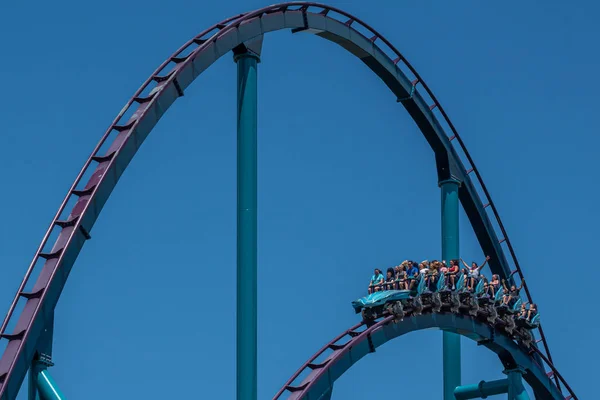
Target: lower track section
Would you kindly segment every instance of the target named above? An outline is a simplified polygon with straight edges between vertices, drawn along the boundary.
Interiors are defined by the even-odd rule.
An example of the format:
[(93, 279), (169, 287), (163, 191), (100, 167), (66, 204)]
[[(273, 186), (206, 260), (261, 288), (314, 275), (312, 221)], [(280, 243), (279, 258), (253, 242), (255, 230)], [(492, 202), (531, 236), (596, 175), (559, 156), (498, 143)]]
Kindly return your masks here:
[[(505, 369), (521, 368), (525, 371), (524, 378), (533, 389), (537, 398), (561, 400), (565, 398), (532, 355), (531, 351), (519, 345), (506, 335), (487, 324), (467, 315), (448, 313), (430, 313), (411, 317), (395, 323), (393, 316), (383, 317), (370, 326), (363, 323), (354, 326), (337, 337), (313, 356), (286, 384), (274, 397), (273, 400), (316, 400), (332, 390), (334, 382), (353, 365), (367, 355), (376, 351), (378, 347), (391, 340), (411, 332), (434, 328), (457, 334), (475, 341), (496, 353), (499, 357)], [(308, 369), (309, 373), (302, 381), (296, 382), (297, 378)]]

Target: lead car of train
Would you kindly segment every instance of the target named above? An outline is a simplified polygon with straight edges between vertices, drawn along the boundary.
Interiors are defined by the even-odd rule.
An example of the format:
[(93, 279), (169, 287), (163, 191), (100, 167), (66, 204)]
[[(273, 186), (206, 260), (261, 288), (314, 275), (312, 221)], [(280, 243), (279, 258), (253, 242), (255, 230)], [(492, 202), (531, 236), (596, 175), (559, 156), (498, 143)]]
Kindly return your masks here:
[(351, 303), (356, 313), (361, 313), (364, 321), (368, 325), (374, 324), (376, 319), (388, 315), (393, 315), (395, 321), (401, 321), (406, 315), (419, 315), (425, 312), (440, 312), (465, 313), (505, 331), (510, 336), (528, 348), (534, 339), (531, 331), (539, 326), (539, 312), (529, 320), (518, 316), (522, 302), (520, 298), (508, 305), (503, 304), (503, 288), (499, 289), (493, 298), (483, 293), (484, 281), (480, 280), (474, 291), (469, 291), (465, 286), (465, 277), (462, 273), (454, 289), (450, 290), (445, 283), (445, 277), (442, 273), (434, 290), (428, 289), (423, 275), (418, 277), (413, 290), (386, 290), (376, 291)]

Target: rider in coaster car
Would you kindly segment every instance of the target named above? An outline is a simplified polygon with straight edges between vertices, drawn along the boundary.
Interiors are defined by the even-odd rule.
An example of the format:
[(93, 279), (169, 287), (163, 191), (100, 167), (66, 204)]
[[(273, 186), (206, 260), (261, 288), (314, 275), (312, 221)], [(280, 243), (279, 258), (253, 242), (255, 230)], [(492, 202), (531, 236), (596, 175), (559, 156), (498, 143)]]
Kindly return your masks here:
[(394, 281), (395, 281), (394, 270), (393, 268), (388, 268), (386, 272), (385, 287), (386, 290), (391, 290), (395, 288)]
[(486, 277), (484, 276), (482, 276), (483, 281), (484, 279), (484, 284), (483, 291), (482, 295), (487, 297), (492, 298), (495, 296), (495, 291), (494, 286), (490, 283), (488, 281)]
[(531, 304), (527, 313), (527, 320), (530, 321), (537, 315), (537, 306), (535, 303), (531, 303)]
[(427, 282), (426, 282), (428, 286), (430, 291), (434, 291), (436, 290), (437, 282), (439, 278), (439, 271), (441, 264), (438, 260), (433, 260), (429, 265), (429, 272), (427, 275)]
[(420, 272), (418, 268), (416, 267), (416, 263), (412, 261), (407, 261), (407, 267), (406, 271), (407, 277), (409, 281), (409, 285), (408, 289), (411, 290), (416, 286), (417, 280), (418, 277)]
[(494, 290), (494, 293), (498, 291), (500, 287), (501, 283), (498, 274), (493, 274), (492, 276), (492, 280), (490, 283), (492, 286)]
[(473, 261), (470, 267), (462, 258), (460, 260), (465, 267), (469, 269), (469, 278), (467, 286), (468, 290), (474, 291), (476, 284), (477, 284), (481, 269), (486, 265), (490, 258), (488, 255), (485, 260), (482, 264), (478, 266), (476, 262)]
[(399, 290), (407, 290), (408, 286), (407, 281), (406, 271), (405, 270), (405, 266), (401, 264), (401, 265), (397, 266), (394, 268), (395, 272), (395, 278), (397, 286)]
[(441, 261), (443, 262), (439, 262), (439, 269), (440, 273), (448, 274), (448, 268), (445, 261)]
[(528, 313), (527, 306), (528, 302), (523, 302), (521, 305), (521, 307), (519, 313), (517, 314), (517, 318), (526, 318)]
[(504, 290), (505, 293), (503, 297), (503, 304), (509, 306), (513, 304), (513, 301), (517, 301), (515, 300), (518, 299), (520, 291), (523, 287), (525, 280), (524, 278), (521, 283), (521, 284), (518, 288), (514, 285), (515, 284), (511, 285), (510, 290), (508, 288), (504, 279), (502, 279), (502, 283)]
[(374, 270), (374, 275), (372, 276), (368, 290), (369, 295), (375, 291), (379, 291), (381, 290), (381, 286), (384, 282), (384, 278), (382, 273), (380, 269), (376, 268)]
[(424, 276), (428, 274), (429, 272), (429, 268), (430, 266), (428, 261), (426, 260), (422, 261), (418, 266), (420, 274), (424, 275)]
[(456, 276), (459, 272), (458, 260), (454, 259), (450, 261), (450, 265), (447, 272), (448, 273), (449, 285), (451, 288), (451, 290), (455, 290), (455, 284)]
[(421, 279), (425, 279), (426, 285), (428, 284), (429, 270), (429, 262), (426, 260), (425, 260), (418, 264), (418, 266), (419, 272), (421, 276)]

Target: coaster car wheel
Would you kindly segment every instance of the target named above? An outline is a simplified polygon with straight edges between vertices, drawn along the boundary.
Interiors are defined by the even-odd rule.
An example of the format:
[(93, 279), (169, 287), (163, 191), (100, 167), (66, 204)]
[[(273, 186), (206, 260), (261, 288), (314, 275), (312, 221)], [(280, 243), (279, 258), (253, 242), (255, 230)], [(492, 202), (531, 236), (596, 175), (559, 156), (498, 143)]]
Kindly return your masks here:
[(502, 316), (502, 317), (506, 314), (508, 310), (508, 306), (506, 304), (502, 304), (496, 307), (496, 308), (498, 315)]
[(434, 293), (429, 292), (425, 292), (418, 296), (422, 305), (431, 305), (433, 300), (432, 298), (433, 294)]
[(470, 292), (463, 292), (459, 294), (459, 296), (460, 302), (466, 306), (470, 306), (470, 303), (473, 296), (472, 295)]
[(491, 304), (486, 307), (488, 315), (487, 318), (488, 323), (493, 324), (495, 323), (497, 318), (498, 318), (498, 314), (496, 309), (493, 304)]
[(450, 291), (445, 290), (440, 293), (440, 297), (442, 301), (442, 304), (447, 305), (451, 305), (452, 303), (452, 292)]
[(533, 336), (529, 330), (525, 328), (517, 328), (517, 332), (518, 332), (521, 338), (520, 341), (522, 345), (526, 347), (530, 347), (532, 343), (533, 339)]
[(505, 323), (505, 329), (507, 333), (512, 335), (515, 328), (515, 324), (514, 319), (511, 315), (507, 314), (502, 318)]
[(363, 322), (369, 323), (373, 322), (376, 318), (376, 314), (373, 309), (369, 308), (364, 308), (362, 311)]
[(441, 311), (442, 303), (441, 297), (439, 292), (436, 292), (432, 294), (432, 311), (436, 313), (438, 313)]
[(454, 292), (450, 296), (451, 312), (456, 313), (458, 313), (460, 308), (460, 299), (458, 294)]
[(421, 315), (422, 313), (423, 307), (423, 303), (420, 296), (413, 299), (413, 314), (416, 315)]
[(477, 316), (480, 309), (478, 301), (476, 297), (475, 296), (471, 296), (468, 303), (469, 307), (469, 314), (474, 317), (476, 317)]
[(394, 316), (394, 320), (395, 322), (402, 321), (405, 315), (404, 307), (401, 301), (396, 301), (388, 307), (388, 312)]

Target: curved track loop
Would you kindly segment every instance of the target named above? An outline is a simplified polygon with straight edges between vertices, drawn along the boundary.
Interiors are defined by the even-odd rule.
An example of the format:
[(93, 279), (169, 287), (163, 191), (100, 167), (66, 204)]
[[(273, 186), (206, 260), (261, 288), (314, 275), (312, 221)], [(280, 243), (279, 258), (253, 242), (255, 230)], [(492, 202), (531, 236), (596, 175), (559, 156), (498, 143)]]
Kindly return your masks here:
[[(286, 383), (273, 398), (273, 400), (316, 400), (332, 390), (334, 382), (352, 366), (369, 353), (375, 352), (378, 347), (393, 339), (408, 333), (425, 329), (436, 328), (458, 333), (475, 341), (496, 353), (507, 370), (519, 366), (525, 369), (524, 379), (531, 385), (538, 399), (562, 399), (563, 395), (548, 376), (542, 366), (535, 361), (524, 348), (517, 345), (511, 338), (470, 316), (447, 313), (439, 314), (431, 313), (426, 315), (413, 316), (397, 323), (393, 322), (393, 316), (384, 317), (371, 327), (367, 327), (363, 324), (357, 324), (334, 339), (313, 356)], [(303, 380), (297, 384), (293, 383), (304, 372), (308, 372)], [(287, 393), (289, 397), (282, 397)]]
[[(220, 57), (246, 41), (271, 31), (290, 29), (294, 32), (305, 31), (337, 43), (358, 57), (383, 80), (413, 118), (436, 154), (436, 160), (446, 160), (449, 171), (437, 171), (463, 181), (459, 194), (461, 201), (485, 253), (491, 256), (490, 267), (493, 272), (510, 279), (515, 272), (523, 279), (523, 273), (499, 216), (487, 189), (464, 144), (443, 108), (427, 85), (405, 58), (382, 36), (362, 21), (339, 9), (316, 3), (290, 2), (271, 6), (229, 18), (207, 29), (186, 43), (161, 65), (126, 104), (105, 133), (80, 172), (53, 220), (29, 267), (0, 329), (0, 337), (9, 341), (0, 361), (0, 400), (14, 398), (25, 376), (28, 367), (35, 354), (38, 341), (46, 323), (51, 320), (54, 309), (71, 269), (99, 214), (121, 175), (153, 127), (176, 99), (181, 96), (192, 81)], [(6, 332), (19, 300), (27, 300), (11, 334)], [(31, 291), (24, 291), (39, 260), (45, 262)], [(539, 328), (546, 356), (538, 360), (546, 359), (551, 369), (555, 371), (543, 331)], [(470, 177), (473, 172), (484, 193), (486, 203), (484, 205)], [(448, 137), (435, 114), (437, 108), (453, 135)], [(513, 272), (502, 248), (503, 241), (507, 244), (515, 268)], [(467, 171), (453, 143), (458, 143), (470, 166)], [(497, 235), (487, 211), (488, 206), (500, 230), (502, 240)], [(58, 231), (58, 237), (50, 250), (46, 250), (51, 234)], [(70, 210), (67, 205), (72, 198), (78, 199)], [(93, 171), (91, 177), (84, 182), (85, 174)], [(528, 300), (532, 301), (529, 290), (525, 287)], [(104, 152), (103, 146), (109, 143), (108, 149)], [(558, 386), (558, 374), (554, 374)]]

